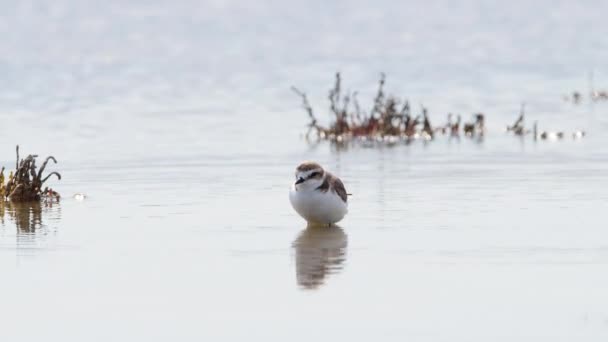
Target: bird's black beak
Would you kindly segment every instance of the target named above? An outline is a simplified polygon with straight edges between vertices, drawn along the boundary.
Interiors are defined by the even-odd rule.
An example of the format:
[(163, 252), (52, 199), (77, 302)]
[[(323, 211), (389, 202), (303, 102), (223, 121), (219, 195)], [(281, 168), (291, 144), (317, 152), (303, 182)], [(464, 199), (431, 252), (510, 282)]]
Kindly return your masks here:
[(299, 177), (295, 183), (296, 185), (299, 184), (303, 183), (305, 180), (304, 178), (300, 177), (300, 179)]

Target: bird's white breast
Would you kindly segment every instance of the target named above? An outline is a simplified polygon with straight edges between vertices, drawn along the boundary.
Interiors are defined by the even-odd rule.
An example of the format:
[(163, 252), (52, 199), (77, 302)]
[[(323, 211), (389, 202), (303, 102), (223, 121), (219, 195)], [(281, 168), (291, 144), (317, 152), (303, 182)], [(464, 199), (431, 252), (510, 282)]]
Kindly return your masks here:
[(293, 186), (290, 192), (290, 202), (297, 213), (310, 223), (325, 224), (331, 224), (339, 221), (347, 214), (347, 203), (342, 200), (337, 194), (330, 190), (325, 192), (316, 190), (297, 190)]

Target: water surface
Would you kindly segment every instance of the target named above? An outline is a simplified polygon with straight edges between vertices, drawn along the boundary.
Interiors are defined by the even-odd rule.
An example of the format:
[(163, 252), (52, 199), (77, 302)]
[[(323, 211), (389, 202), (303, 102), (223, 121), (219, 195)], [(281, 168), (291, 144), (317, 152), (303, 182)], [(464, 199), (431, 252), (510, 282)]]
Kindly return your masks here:
[[(587, 91), (587, 72), (593, 69), (597, 88), (608, 84), (605, 2), (595, 1), (577, 4), (564, 1), (502, 4), (466, 1), (457, 5), (447, 2), (308, 2), (304, 3), (215, 1), (93, 3), (64, 0), (52, 2), (3, 2), (0, 17), (0, 79), (5, 86), (0, 93), (0, 165), (13, 166), (15, 144), (20, 143), (23, 152), (56, 156), (63, 181), (51, 183), (64, 196), (59, 204), (18, 206), (6, 203), (0, 208), (0, 335), (5, 341), (210, 340), (321, 340), (514, 341), (604, 341), (608, 336), (606, 212), (608, 207), (607, 103), (574, 105), (562, 101), (561, 95), (575, 89)], [(390, 147), (337, 149), (325, 144), (306, 144), (301, 137), (308, 119), (290, 85), (306, 90), (321, 120), (328, 121), (326, 95), (336, 70), (341, 71), (347, 88), (360, 90), (361, 103), (369, 109), (380, 71), (388, 73), (387, 92), (409, 97), (415, 110), (426, 105), (434, 122), (442, 122), (447, 111), (468, 115), (478, 110), (486, 113), (489, 131), (483, 141), (439, 137), (436, 141)], [(289, 206), (288, 191), (296, 164), (305, 159), (316, 160), (343, 179), (350, 193), (350, 213), (336, 230), (310, 230)], [(527, 103), (528, 124), (537, 119), (543, 129), (586, 129), (589, 137), (581, 141), (539, 142), (504, 135), (503, 127), (514, 120), (522, 100)], [(89, 195), (83, 202), (71, 197), (78, 191)]]

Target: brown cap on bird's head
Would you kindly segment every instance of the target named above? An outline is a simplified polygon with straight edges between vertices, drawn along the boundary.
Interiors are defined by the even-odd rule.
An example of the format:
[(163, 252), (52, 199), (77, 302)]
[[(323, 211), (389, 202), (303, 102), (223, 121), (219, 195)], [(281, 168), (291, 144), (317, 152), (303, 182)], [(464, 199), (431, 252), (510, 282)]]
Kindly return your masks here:
[(316, 169), (324, 170), (323, 169), (318, 163), (310, 161), (307, 161), (302, 163), (296, 168), (297, 173), (298, 172), (304, 172)]

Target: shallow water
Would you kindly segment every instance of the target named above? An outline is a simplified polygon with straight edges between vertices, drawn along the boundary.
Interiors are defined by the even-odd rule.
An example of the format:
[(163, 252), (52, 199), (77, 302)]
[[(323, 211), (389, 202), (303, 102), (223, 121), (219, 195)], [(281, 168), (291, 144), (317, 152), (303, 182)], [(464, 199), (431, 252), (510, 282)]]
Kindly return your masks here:
[[(64, 179), (50, 184), (64, 196), (58, 205), (4, 205), (0, 209), (0, 335), (3, 341), (212, 340), (348, 340), (488, 341), (604, 341), (608, 336), (607, 262), (608, 156), (605, 151), (608, 103), (574, 105), (562, 101), (561, 95), (575, 89), (587, 91), (587, 72), (593, 68), (596, 86), (608, 85), (605, 2), (545, 2), (504, 4), (376, 1), (374, 7), (358, 2), (257, 3), (225, 2), (124, 2), (86, 3), (64, 0), (51, 3), (3, 2), (0, 17), (0, 78), (6, 86), (0, 93), (0, 165), (14, 165), (14, 145), (19, 142), (22, 153), (54, 154)], [(416, 111), (423, 102), (435, 123), (444, 121), (444, 113), (486, 112), (489, 131), (483, 141), (439, 137), (436, 141), (389, 147), (337, 149), (326, 144), (307, 144), (301, 137), (307, 122), (298, 98), (288, 88), (294, 84), (308, 92), (319, 117), (325, 120), (326, 94), (336, 70), (342, 71), (346, 88), (359, 89), (362, 104), (370, 107), (380, 70), (388, 74), (387, 92), (408, 95)], [(318, 161), (343, 179), (350, 193), (349, 213), (338, 229), (308, 229), (289, 205), (288, 194), (295, 166), (305, 158)], [(522, 100), (527, 103), (528, 124), (537, 119), (543, 129), (587, 129), (588, 137), (579, 141), (541, 142), (504, 135), (503, 127), (514, 120)], [(71, 196), (80, 192), (88, 194), (83, 202)]]

